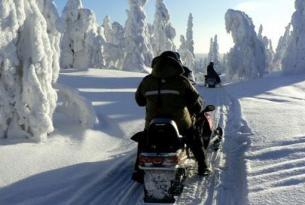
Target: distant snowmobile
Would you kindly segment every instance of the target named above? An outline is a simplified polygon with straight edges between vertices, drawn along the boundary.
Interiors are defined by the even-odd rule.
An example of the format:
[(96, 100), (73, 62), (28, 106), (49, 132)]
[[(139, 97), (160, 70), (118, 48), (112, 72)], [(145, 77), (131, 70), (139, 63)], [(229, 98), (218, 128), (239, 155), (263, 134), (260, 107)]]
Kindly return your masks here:
[(218, 85), (220, 85), (220, 83), (218, 79), (214, 77), (212, 77), (205, 75), (205, 85), (204, 83), (205, 87), (212, 88), (214, 88)]
[[(139, 156), (139, 168), (144, 171), (144, 202), (149, 203), (175, 203), (175, 196), (182, 194), (185, 179), (190, 176), (196, 165), (195, 161), (192, 157), (190, 151), (183, 142), (182, 137), (179, 133), (176, 123), (172, 120), (167, 118), (157, 118), (152, 120), (145, 136), (143, 149)], [(211, 149), (217, 150), (222, 138), (222, 128), (217, 128), (213, 130), (210, 140), (211, 143), (209, 147)], [(214, 106), (210, 105), (204, 110), (211, 127), (213, 123), (211, 117), (208, 113), (214, 110)]]
[(215, 88), (217, 84), (220, 84), (221, 80), (219, 76), (219, 73), (216, 72), (214, 68), (214, 63), (212, 62), (211, 61), (207, 67), (207, 75), (205, 75), (205, 86), (211, 88)]

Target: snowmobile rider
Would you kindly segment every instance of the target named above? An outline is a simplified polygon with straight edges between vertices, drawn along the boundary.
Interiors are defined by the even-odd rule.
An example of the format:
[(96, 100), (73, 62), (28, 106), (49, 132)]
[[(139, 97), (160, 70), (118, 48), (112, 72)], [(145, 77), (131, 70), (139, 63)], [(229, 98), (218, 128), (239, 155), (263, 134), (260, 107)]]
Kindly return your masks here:
[(201, 175), (209, 170), (202, 147), (202, 143), (199, 137), (195, 137), (193, 128), (194, 116), (199, 115), (203, 110), (203, 101), (197, 91), (186, 77), (183, 76), (184, 71), (183, 66), (180, 62), (179, 57), (176, 52), (167, 51), (152, 60), (152, 73), (145, 77), (140, 84), (135, 94), (136, 101), (139, 106), (146, 106), (146, 115), (145, 128), (148, 128), (150, 121), (155, 118), (160, 117), (169, 117), (175, 121), (178, 127), (180, 133), (184, 138), (185, 143), (190, 147), (198, 163), (198, 174)]
[(215, 78), (217, 84), (219, 84), (221, 82), (220, 78), (218, 74), (215, 70), (214, 67), (214, 63), (212, 62), (211, 61), (207, 67), (207, 78)]

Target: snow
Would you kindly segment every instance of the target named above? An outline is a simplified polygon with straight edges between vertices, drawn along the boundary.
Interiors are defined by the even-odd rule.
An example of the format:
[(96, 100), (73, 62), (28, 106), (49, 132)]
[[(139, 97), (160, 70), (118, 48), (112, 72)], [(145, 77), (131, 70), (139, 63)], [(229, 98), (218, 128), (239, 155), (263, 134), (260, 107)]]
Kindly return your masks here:
[(87, 128), (93, 128), (96, 123), (98, 123), (98, 119), (97, 118), (94, 110), (91, 103), (85, 98), (81, 96), (80, 95), (78, 91), (66, 86), (65, 86), (58, 83), (57, 82), (56, 87), (58, 89), (58, 93), (57, 112), (65, 115), (72, 119), (74, 122), (78, 122), (82, 127)]
[(245, 168), (247, 185), (248, 199), (249, 204), (304, 204), (304, 183), (305, 181), (303, 171), (305, 163), (304, 158), (304, 135), (305, 131), (303, 118), (304, 112), (304, 101), (305, 97), (304, 93), (305, 85), (304, 81), (305, 75), (286, 77), (280, 76), (271, 76), (264, 79), (252, 81), (238, 85), (229, 86), (229, 88), (233, 97), (239, 99), (241, 110), (241, 117), (245, 122), (238, 132), (240, 140), (246, 138), (244, 151), (243, 163)]
[[(128, 138), (144, 127), (144, 109), (137, 106), (134, 100), (134, 93), (140, 81), (145, 75), (140, 73), (109, 70), (90, 69), (86, 71), (76, 71), (70, 70), (60, 74), (59, 84), (78, 90), (83, 99), (87, 99), (93, 106), (98, 122), (93, 128), (84, 128), (70, 115), (57, 109), (54, 119), (55, 131), (49, 136), (47, 141), (40, 143), (34, 143), (26, 139), (0, 139), (0, 204), (142, 204), (143, 190), (142, 186), (130, 180), (136, 151), (136, 144)], [(305, 102), (305, 75), (293, 76), (271, 75), (264, 78), (226, 85), (222, 87), (211, 89), (199, 86), (198, 90), (208, 103), (217, 105), (215, 118), (219, 125), (224, 128), (225, 135), (222, 155), (217, 158), (213, 173), (208, 180), (201, 180), (195, 177), (188, 180), (184, 191), (175, 204), (265, 204), (303, 204), (305, 190), (304, 161), (305, 125), (303, 118)]]
[[(69, 0), (60, 20), (52, 0), (5, 0), (0, 7), (0, 205), (23, 204), (27, 205), (44, 204), (143, 204), (143, 186), (131, 180), (136, 152), (136, 145), (129, 137), (144, 128), (145, 108), (136, 105), (134, 95), (136, 89), (145, 74), (133, 71), (151, 73), (149, 66), (152, 56), (151, 41), (154, 37), (153, 28), (157, 29), (161, 24), (166, 27), (166, 38), (160, 34), (157, 38), (169, 47), (175, 33), (169, 22), (169, 14), (162, 0), (157, 1), (160, 13), (156, 12), (156, 21), (154, 26), (147, 24), (144, 9), (147, 0), (129, 0), (128, 18), (125, 28), (116, 22), (111, 23), (108, 17), (104, 20), (103, 27), (98, 26), (93, 11), (83, 8), (82, 0)], [(304, 37), (304, 0), (295, 0), (296, 11), (292, 18), (292, 32), (289, 25), (280, 41), (274, 61), (278, 67), (283, 62), (282, 68), (285, 74), (299, 74), (286, 76), (281, 73), (274, 73), (264, 76), (266, 61), (270, 66), (272, 58), (266, 60), (265, 49), (272, 49), (270, 41), (262, 35), (263, 28), (256, 34), (251, 18), (241, 11), (229, 10), (226, 14), (226, 28), (232, 35), (235, 45), (223, 60), (229, 68), (229, 78), (248, 79), (242, 82), (228, 82), (214, 89), (197, 86), (198, 91), (208, 104), (215, 104), (216, 110), (213, 114), (215, 126), (218, 125), (224, 129), (224, 142), (219, 151), (209, 156), (213, 171), (208, 178), (191, 177), (187, 179), (183, 193), (174, 204), (184, 204), (195, 205), (200, 204), (269, 205), (304, 204), (305, 185), (305, 110)], [(188, 20), (186, 39), (182, 36), (179, 50), (183, 63), (192, 69), (194, 65), (193, 34), (193, 18), (191, 13)], [(210, 56), (218, 56), (217, 35), (211, 42)], [(60, 42), (61, 32), (63, 33), (61, 60), (64, 69), (59, 73)], [(134, 72), (110, 70), (110, 67)], [(89, 67), (105, 67), (109, 69), (92, 69)]]

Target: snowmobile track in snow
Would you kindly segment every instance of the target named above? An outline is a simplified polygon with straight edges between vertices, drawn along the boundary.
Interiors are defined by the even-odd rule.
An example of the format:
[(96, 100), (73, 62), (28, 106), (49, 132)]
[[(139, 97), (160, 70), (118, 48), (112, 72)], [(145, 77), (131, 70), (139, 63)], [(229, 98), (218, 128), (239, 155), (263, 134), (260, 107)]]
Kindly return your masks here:
[[(75, 195), (76, 196), (69, 201), (70, 204), (107, 204), (119, 205), (117, 204), (125, 205), (144, 204), (143, 199), (144, 194), (143, 191), (143, 185), (133, 182), (131, 179), (135, 157), (135, 152), (130, 152), (123, 156), (119, 157), (119, 159), (115, 159), (113, 164), (106, 170), (100, 170), (100, 172), (96, 172), (91, 177), (87, 182), (83, 183), (83, 185)], [(222, 147), (218, 151), (210, 153), (209, 155), (211, 166), (213, 170), (209, 176), (205, 177), (201, 177), (194, 175), (186, 180), (183, 193), (176, 200), (175, 204), (186, 204), (190, 205), (194, 204), (214, 204), (218, 193), (219, 192), (215, 191), (220, 183), (220, 171), (219, 166), (222, 156)], [(218, 107), (214, 113), (215, 126), (225, 126), (225, 111), (224, 104), (225, 92), (223, 88), (219, 88), (217, 89), (213, 89), (213, 92), (207, 94), (201, 89), (204, 93), (205, 99), (210, 100), (210, 104), (214, 104)]]

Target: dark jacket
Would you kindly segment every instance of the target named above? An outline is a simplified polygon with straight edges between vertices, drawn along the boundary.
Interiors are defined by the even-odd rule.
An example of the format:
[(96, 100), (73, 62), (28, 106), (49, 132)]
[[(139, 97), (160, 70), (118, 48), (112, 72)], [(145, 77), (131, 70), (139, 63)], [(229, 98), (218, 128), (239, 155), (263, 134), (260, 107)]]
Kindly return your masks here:
[(184, 71), (181, 64), (173, 58), (166, 56), (158, 56), (155, 60), (152, 73), (144, 78), (140, 84), (136, 92), (135, 97), (139, 106), (146, 106), (146, 122), (145, 126), (147, 127), (152, 119), (158, 117), (167, 117), (173, 119), (177, 124), (180, 132), (184, 131), (192, 126), (192, 115), (200, 113), (203, 107), (201, 98), (196, 90), (189, 81), (184, 77), (182, 75)]
[(219, 76), (218, 74), (214, 69), (214, 64), (210, 63), (207, 67), (207, 76), (208, 78), (212, 78), (216, 79), (216, 82), (219, 83), (221, 82), (219, 81), (221, 81)]
[(193, 85), (197, 84), (195, 83), (193, 73), (188, 67), (184, 66), (183, 65), (183, 69), (184, 71), (183, 76), (187, 78), (191, 83)]

